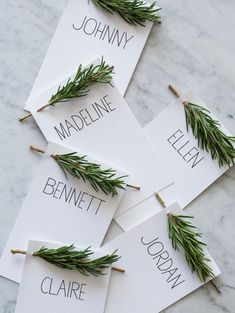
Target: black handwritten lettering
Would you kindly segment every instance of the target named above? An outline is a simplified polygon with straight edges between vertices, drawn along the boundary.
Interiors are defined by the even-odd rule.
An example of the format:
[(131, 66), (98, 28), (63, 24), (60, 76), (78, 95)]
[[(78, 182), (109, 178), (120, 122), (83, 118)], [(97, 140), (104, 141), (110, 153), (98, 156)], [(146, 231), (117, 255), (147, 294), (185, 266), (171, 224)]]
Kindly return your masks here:
[(59, 125), (54, 126), (55, 131), (61, 141), (65, 140), (74, 134), (81, 131), (87, 127), (88, 127), (102, 118), (116, 110), (108, 96), (109, 95), (105, 95), (97, 101), (92, 103), (85, 108), (80, 109), (77, 113), (70, 116), (70, 118), (65, 119), (64, 122), (60, 122)]
[(91, 36), (98, 39), (108, 43), (108, 44), (115, 45), (119, 48), (126, 49), (129, 43), (133, 38), (134, 40), (134, 35), (129, 34), (125, 31), (122, 31), (115, 27), (113, 28), (109, 25), (105, 23), (99, 22), (94, 18), (86, 16), (85, 16), (81, 24), (80, 25), (74, 24), (72, 26), (74, 30), (82, 32), (88, 36)]
[(42, 279), (40, 286), (40, 288), (41, 292), (45, 295), (56, 296), (60, 296), (77, 300), (83, 301), (85, 300), (84, 296), (86, 291), (85, 290), (86, 283), (79, 283), (75, 281), (70, 281), (62, 280), (59, 282), (54, 279), (54, 278), (50, 277), (46, 277)]
[(162, 275), (168, 275), (167, 280), (166, 278), (166, 283), (171, 285), (171, 289), (175, 288), (181, 284), (186, 281), (185, 280), (181, 278), (182, 274), (178, 274), (178, 270), (179, 271), (177, 267), (175, 267), (173, 259), (170, 257), (169, 253), (165, 248), (164, 243), (160, 241), (159, 236), (154, 239), (148, 242), (144, 241), (144, 236), (140, 238), (140, 240), (141, 244), (146, 247), (145, 248), (147, 253), (151, 258), (154, 262), (154, 264), (159, 271)]
[(62, 199), (66, 203), (71, 204), (76, 207), (85, 212), (89, 212), (95, 215), (97, 215), (103, 203), (107, 202), (106, 201), (96, 196), (90, 194), (81, 190), (77, 190), (74, 186), (69, 186), (63, 182), (57, 181), (53, 178), (49, 177), (47, 180), (43, 189), (43, 194), (53, 197), (55, 199), (61, 200)]
[(168, 143), (175, 149), (178, 154), (187, 164), (191, 165), (191, 168), (193, 168), (201, 162), (204, 158), (201, 154), (197, 147), (192, 147), (190, 140), (187, 140), (187, 135), (186, 135), (179, 129), (174, 133), (167, 139)]
[(59, 129), (55, 126), (54, 128), (56, 132), (61, 140), (66, 139), (66, 137), (69, 137), (69, 135), (64, 126), (62, 123), (60, 123), (59, 128)]
[(52, 195), (54, 192), (54, 186), (56, 185), (56, 181), (54, 179), (49, 177), (47, 180), (46, 184), (43, 190), (43, 194), (44, 193), (48, 195)]

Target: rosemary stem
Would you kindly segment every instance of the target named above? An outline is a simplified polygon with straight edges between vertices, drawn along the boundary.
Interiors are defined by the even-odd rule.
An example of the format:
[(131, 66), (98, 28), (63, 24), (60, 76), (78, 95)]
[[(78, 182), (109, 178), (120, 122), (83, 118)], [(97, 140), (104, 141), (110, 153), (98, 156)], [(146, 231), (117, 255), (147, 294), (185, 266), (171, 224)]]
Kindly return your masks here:
[(29, 146), (30, 150), (31, 150), (41, 153), (45, 153), (45, 151), (32, 145)]
[(173, 224), (174, 224), (177, 229), (178, 225), (175, 219), (173, 214), (172, 213), (168, 213), (167, 215), (168, 219), (170, 219)]
[(127, 187), (132, 188), (138, 190), (142, 189), (138, 186), (133, 185), (129, 184), (126, 184)]
[(32, 116), (32, 114), (30, 113), (24, 116), (19, 118), (20, 123), (21, 122), (28, 118)]
[(47, 107), (50, 106), (50, 103), (47, 103), (41, 107), (37, 110), (37, 112), (41, 112), (43, 110)]
[[(177, 98), (180, 98), (182, 96), (180, 94), (174, 86), (170, 85), (169, 84), (169, 88), (172, 92)], [(184, 100), (183, 99), (182, 104), (186, 106), (188, 103), (189, 102)]]
[(166, 205), (164, 201), (161, 197), (156, 191), (154, 194), (156, 198), (164, 209), (166, 208)]
[(171, 92), (178, 98), (180, 98), (180, 94), (174, 86), (170, 85), (168, 86)]
[(118, 272), (123, 273), (125, 273), (125, 270), (117, 267), (112, 267), (111, 269)]
[[(43, 153), (44, 155), (45, 151), (39, 148), (32, 145), (29, 146), (30, 150), (31, 150), (41, 153)], [(55, 154), (51, 154), (51, 156), (54, 160), (56, 157), (56, 155)]]
[(26, 251), (17, 249), (11, 249), (11, 253), (15, 255), (16, 254), (21, 254), (26, 255)]
[(217, 292), (217, 293), (221, 294), (222, 293), (218, 286), (215, 284), (215, 280), (210, 280), (210, 283), (214, 288)]
[[(32, 145), (29, 146), (30, 150), (31, 150), (41, 153), (45, 153), (45, 151), (39, 148)], [(51, 155), (51, 156), (54, 160), (56, 157), (56, 155), (52, 154)]]
[[(20, 123), (21, 122), (32, 116), (32, 113), (30, 113), (26, 115), (19, 118)], [(46, 103), (46, 104), (37, 110), (37, 112), (40, 112), (41, 111), (50, 105), (51, 104)]]

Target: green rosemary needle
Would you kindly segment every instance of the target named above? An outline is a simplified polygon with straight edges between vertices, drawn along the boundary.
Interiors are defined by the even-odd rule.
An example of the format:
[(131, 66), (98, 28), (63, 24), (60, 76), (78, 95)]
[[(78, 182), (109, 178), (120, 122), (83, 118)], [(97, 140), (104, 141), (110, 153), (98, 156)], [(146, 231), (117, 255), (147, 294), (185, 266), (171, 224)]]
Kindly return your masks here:
[[(111, 67), (105, 62), (102, 57), (101, 63), (97, 65), (90, 64), (90, 66), (83, 68), (81, 64), (78, 68), (74, 78), (69, 78), (65, 85), (59, 86), (56, 93), (51, 96), (47, 103), (38, 109), (37, 112), (39, 112), (43, 110), (49, 106), (54, 106), (58, 103), (66, 102), (75, 98), (85, 97), (89, 92), (89, 87), (95, 84), (100, 83), (107, 83), (111, 84), (112, 77), (113, 71), (113, 67)], [(33, 115), (31, 113), (21, 118), (18, 121), (22, 121)]]
[(113, 15), (114, 12), (119, 14), (124, 20), (130, 24), (135, 25), (139, 25), (144, 26), (145, 21), (156, 22), (156, 21), (160, 23), (160, 16), (157, 15), (157, 12), (161, 9), (156, 7), (155, 8), (156, 2), (146, 6), (146, 2), (139, 0), (111, 0), (113, 1), (107, 0), (92, 0), (94, 4), (104, 9)]
[[(226, 165), (231, 166), (229, 165), (234, 164), (235, 154), (235, 137), (226, 135), (220, 128), (220, 124), (219, 121), (215, 120), (210, 116), (211, 112), (205, 108), (197, 104), (187, 101), (183, 101), (184, 108), (185, 112), (187, 132), (190, 127), (194, 136), (198, 142), (198, 146), (202, 149), (210, 153), (213, 160), (217, 160), (220, 167)], [(170, 85), (169, 88), (177, 97), (181, 97), (180, 96), (176, 89)]]
[[(99, 258), (94, 259), (90, 259), (90, 256), (94, 254), (89, 247), (83, 250), (79, 251), (76, 250), (73, 244), (69, 246), (65, 246), (55, 249), (50, 249), (46, 247), (42, 247), (37, 251), (32, 254), (32, 256), (41, 258), (47, 262), (61, 268), (77, 271), (83, 275), (87, 276), (91, 275), (98, 276), (104, 275), (104, 270), (112, 266), (112, 264), (118, 261), (121, 257), (116, 254), (117, 250), (110, 255), (106, 255)], [(26, 251), (12, 249), (11, 252), (14, 254), (26, 254)], [(124, 270), (114, 267), (113, 269), (120, 272), (124, 272)]]
[(201, 234), (196, 231), (196, 227), (193, 226), (189, 220), (193, 218), (192, 216), (176, 215), (168, 212), (168, 224), (169, 238), (171, 239), (173, 248), (179, 251), (180, 248), (182, 248), (184, 252), (186, 260), (192, 272), (196, 272), (200, 280), (204, 282), (208, 279), (215, 278), (211, 267), (207, 264), (211, 261), (205, 256), (203, 249), (206, 245), (206, 244), (199, 240)]

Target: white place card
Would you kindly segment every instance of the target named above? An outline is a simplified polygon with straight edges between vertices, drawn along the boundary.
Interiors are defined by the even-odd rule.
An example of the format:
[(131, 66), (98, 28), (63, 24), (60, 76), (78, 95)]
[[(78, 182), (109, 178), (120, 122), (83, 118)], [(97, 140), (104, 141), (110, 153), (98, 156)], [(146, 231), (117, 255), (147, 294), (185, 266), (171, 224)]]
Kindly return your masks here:
[[(79, 64), (86, 65), (99, 56), (104, 56), (107, 62), (115, 67), (115, 82), (119, 89), (122, 95), (124, 95), (153, 24), (147, 21), (145, 27), (130, 25), (117, 14), (110, 14), (106, 11), (98, 7), (91, 1), (69, 0), (55, 33), (32, 90), (28, 100), (30, 100), (40, 93), (76, 70)], [(31, 101), (27, 101), (25, 108), (31, 112)]]
[[(190, 126), (187, 133), (184, 108), (182, 104), (182, 99), (195, 103), (207, 108), (203, 101), (194, 92), (190, 91), (182, 96), (181, 99), (176, 100), (154, 119), (150, 124), (145, 127), (145, 131), (151, 142), (161, 158), (165, 163), (171, 174), (175, 183), (171, 186), (160, 193), (162, 197), (167, 204), (177, 201), (183, 209), (187, 205), (217, 179), (228, 170), (228, 166), (219, 167), (218, 160), (212, 160), (210, 153), (203, 150), (198, 147), (198, 143), (193, 135)], [(226, 134), (231, 135), (225, 127), (221, 124), (221, 128)], [(213, 114), (214, 119), (218, 120)]]
[[(91, 276), (85, 276), (77, 272), (66, 269), (60, 268), (47, 262), (40, 258), (32, 256), (32, 253), (38, 250), (43, 246), (50, 248), (59, 248), (61, 245), (50, 244), (46, 242), (30, 241), (26, 257), (21, 255), (15, 255), (14, 258), (24, 258), (25, 260), (22, 281), (19, 290), (18, 298), (16, 306), (16, 313), (30, 313), (53, 312), (62, 313), (66, 312), (75, 313), (79, 312), (88, 313), (103, 313), (105, 305), (110, 276), (110, 268), (104, 271), (105, 275), (99, 277)], [(95, 252), (92, 258), (102, 257), (105, 253)], [(80, 249), (84, 248), (76, 248)]]
[[(172, 247), (171, 241), (168, 236), (167, 212), (181, 213), (178, 204), (174, 203), (167, 210), (163, 210), (137, 226), (131, 230), (121, 235), (112, 241), (102, 247), (107, 250), (118, 249), (118, 252), (122, 257), (117, 266), (125, 269), (125, 275), (115, 275), (118, 273), (113, 273), (110, 283), (105, 313), (127, 313), (132, 312), (141, 313), (145, 312), (152, 313), (160, 312), (196, 289), (203, 285), (196, 274), (190, 270), (187, 263), (183, 252), (175, 251)], [(211, 260), (210, 265), (215, 276), (221, 273), (209, 253), (205, 251), (206, 256)]]
[[(74, 178), (68, 174), (67, 180), (63, 171), (51, 156), (51, 154), (61, 154), (74, 152), (74, 149), (70, 149), (51, 143), (50, 143), (41, 161), (19, 215), (2, 254), (0, 261), (0, 275), (20, 283), (23, 266), (23, 259), (18, 259), (9, 252), (13, 248), (18, 247), (25, 250), (29, 239), (56, 242), (67, 242), (74, 243), (79, 245), (84, 244), (90, 246), (99, 247), (102, 242), (121, 199), (125, 191), (119, 188), (117, 196), (106, 195), (103, 191), (96, 192), (88, 182)], [(87, 157), (88, 160), (95, 163), (101, 164), (103, 168), (111, 168), (116, 169), (116, 178), (127, 174), (111, 166)], [(79, 153), (81, 156), (85, 153)]]
[[(120, 214), (148, 197), (155, 191), (159, 191), (173, 183), (173, 181), (162, 161), (158, 158), (157, 154), (125, 101), (116, 87), (108, 84), (97, 84), (91, 87), (87, 96), (62, 103), (58, 103), (53, 107), (49, 107), (40, 112), (36, 112), (38, 108), (49, 99), (52, 94), (57, 90), (59, 85), (64, 85), (68, 78), (51, 88), (32, 100), (31, 104), (33, 116), (47, 140), (68, 145), (76, 149), (86, 151), (87, 154), (123, 169), (129, 173), (129, 183), (135, 185), (140, 186), (141, 190), (136, 190), (129, 188), (125, 194), (118, 208), (118, 214)], [(153, 208), (152, 215), (156, 212)]]

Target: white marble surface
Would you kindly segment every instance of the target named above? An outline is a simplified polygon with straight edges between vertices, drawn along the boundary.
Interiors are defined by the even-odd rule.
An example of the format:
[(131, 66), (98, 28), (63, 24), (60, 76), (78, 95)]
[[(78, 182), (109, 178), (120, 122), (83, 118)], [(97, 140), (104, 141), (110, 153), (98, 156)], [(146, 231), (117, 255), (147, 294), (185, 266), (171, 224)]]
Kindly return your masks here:
[[(145, 125), (155, 117), (171, 100), (172, 96), (167, 89), (168, 83), (173, 83), (182, 91), (190, 87), (196, 88), (201, 96), (231, 132), (235, 134), (235, 66), (234, 62), (235, 48), (235, 0), (216, 1), (212, 0), (158, 0), (162, 8), (162, 25), (154, 27), (127, 93), (126, 98), (141, 125)], [(1, 120), (0, 127), (1, 152), (0, 157), (0, 254), (3, 248), (20, 208), (39, 160), (39, 156), (29, 152), (27, 146), (33, 143), (43, 147), (46, 143), (33, 121), (21, 125), (16, 118), (22, 114), (23, 104), (27, 97), (65, 4), (66, 0), (0, 0), (0, 107)], [(207, 285), (169, 308), (164, 312), (197, 313), (201, 311), (206, 313), (235, 312), (235, 272), (234, 268), (235, 246), (235, 197), (234, 193), (235, 181), (235, 168), (233, 168), (217, 182), (206, 191), (188, 207), (187, 212), (195, 215), (208, 243), (209, 249), (223, 272), (219, 282), (222, 294), (218, 295), (211, 286)], [(18, 288), (15, 284), (0, 277), (0, 313), (10, 313), (14, 311)], [(113, 223), (108, 238), (119, 232), (118, 227)]]

